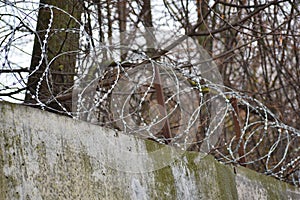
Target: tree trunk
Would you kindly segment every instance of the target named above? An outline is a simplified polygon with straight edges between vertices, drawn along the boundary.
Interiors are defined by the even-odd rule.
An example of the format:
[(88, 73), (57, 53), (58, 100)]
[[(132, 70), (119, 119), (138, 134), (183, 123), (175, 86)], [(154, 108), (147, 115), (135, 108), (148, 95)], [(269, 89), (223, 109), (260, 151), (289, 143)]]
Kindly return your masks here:
[[(39, 106), (57, 112), (64, 111), (71, 111), (72, 107), (72, 98), (59, 98), (60, 97), (71, 92), (74, 81), (75, 69), (77, 52), (79, 48), (79, 25), (71, 16), (79, 20), (82, 12), (81, 2), (74, 0), (63, 1), (51, 0), (41, 0), (37, 23), (37, 33), (35, 38), (30, 69), (31, 74), (28, 79), (27, 88), (27, 92), (25, 98), (25, 103), (35, 106)], [(55, 7), (44, 7), (45, 4), (53, 5)], [(67, 14), (60, 10), (64, 10)]]
[[(207, 28), (208, 24), (215, 24), (214, 19), (210, 19), (212, 20), (209, 22), (207, 14), (209, 13), (209, 8), (207, 4), (207, 3), (202, 0), (198, 0), (196, 1), (197, 9), (197, 21), (199, 24), (202, 20), (202, 23), (198, 29), (199, 32), (203, 31), (207, 31), (208, 27)], [(199, 37), (198, 38), (199, 44), (203, 46), (205, 50), (209, 52), (210, 56), (212, 52), (212, 38), (209, 36), (201, 36)]]
[[(127, 8), (127, 4), (126, 0), (118, 0), (118, 18), (119, 24), (120, 40), (120, 44), (121, 46), (126, 45), (126, 36), (125, 38), (127, 16), (128, 14)], [(126, 50), (123, 49), (123, 47), (121, 47), (121, 61), (123, 61), (125, 60), (127, 55), (126, 54)]]

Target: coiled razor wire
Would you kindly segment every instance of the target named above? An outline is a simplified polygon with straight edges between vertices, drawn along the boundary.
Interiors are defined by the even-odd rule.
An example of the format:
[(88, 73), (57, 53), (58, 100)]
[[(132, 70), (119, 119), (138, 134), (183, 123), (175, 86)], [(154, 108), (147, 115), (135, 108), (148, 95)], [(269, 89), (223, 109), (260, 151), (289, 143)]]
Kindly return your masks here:
[[(84, 51), (78, 50), (77, 74), (75, 78), (75, 85), (69, 89), (72, 93), (73, 108), (71, 113), (60, 104), (68, 116), (118, 130), (126, 134), (133, 135), (173, 146), (177, 148), (202, 152), (214, 155), (221, 162), (227, 164), (238, 164), (298, 186), (300, 185), (300, 131), (283, 123), (264, 105), (260, 101), (244, 94), (239, 93), (223, 85), (215, 65), (208, 55), (193, 39), (171, 32), (143, 29), (124, 34), (128, 40), (125, 45), (118, 41), (111, 44), (100, 44), (97, 48), (91, 49), (87, 57)], [(7, 12), (13, 13), (6, 20), (2, 17), (1, 24), (1, 29), (5, 30), (1, 36), (1, 78), (0, 93), (3, 101), (11, 97), (16, 100), (15, 94), (22, 94), (18, 99), (22, 99), (28, 78), (35, 72), (30, 72), (13, 60), (15, 52), (23, 53), (27, 60), (32, 55), (28, 52), (20, 51), (21, 45), (31, 40), (33, 35), (38, 36), (34, 28), (33, 19), (37, 19), (32, 14), (38, 12), (38, 7), (34, 5), (30, 14), (25, 14), (24, 8), (19, 7), (9, 1), (1, 2), (1, 13), (8, 16)], [(46, 56), (47, 34), (52, 29), (50, 20), (42, 48), (41, 60)], [(90, 37), (82, 27), (79, 31), (83, 41), (91, 41)], [(51, 62), (43, 71), (40, 81), (49, 77)], [(40, 107), (47, 108), (47, 104), (39, 98), (39, 90), (34, 95)], [(120, 54), (121, 50), (126, 53), (126, 60), (120, 60)], [(153, 46), (149, 46), (148, 35), (155, 36), (152, 42)], [(29, 32), (20, 33), (19, 29), (25, 25)], [(45, 5), (51, 12), (55, 9), (65, 12), (56, 7)], [(159, 91), (163, 93), (163, 98), (159, 97)], [(24, 70), (19, 72), (13, 71), (20, 68)], [(38, 64), (35, 70), (40, 69)], [(3, 73), (11, 70), (12, 73)]]

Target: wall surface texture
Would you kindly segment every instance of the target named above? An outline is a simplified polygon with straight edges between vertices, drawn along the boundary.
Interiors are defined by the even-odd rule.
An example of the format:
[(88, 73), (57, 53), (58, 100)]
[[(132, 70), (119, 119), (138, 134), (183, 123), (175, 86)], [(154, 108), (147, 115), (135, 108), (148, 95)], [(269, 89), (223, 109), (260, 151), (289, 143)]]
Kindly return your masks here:
[(243, 199), (247, 200), (256, 199), (300, 199), (300, 190), (285, 183), (241, 167), (225, 166), (215, 161), (213, 157), (193, 152), (184, 152), (178, 149), (129, 136), (91, 124), (28, 107), (1, 102), (0, 107), (0, 200), (25, 199), (109, 199), (214, 199)]

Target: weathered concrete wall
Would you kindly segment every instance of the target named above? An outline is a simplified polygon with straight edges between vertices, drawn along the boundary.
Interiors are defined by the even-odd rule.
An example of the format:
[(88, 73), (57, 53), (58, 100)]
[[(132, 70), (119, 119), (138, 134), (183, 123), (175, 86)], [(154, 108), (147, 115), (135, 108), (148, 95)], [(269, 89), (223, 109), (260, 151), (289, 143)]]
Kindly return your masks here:
[(215, 161), (212, 157), (193, 152), (182, 152), (171, 147), (159, 145), (150, 141), (146, 141), (114, 132), (100, 127), (24, 106), (5, 103), (0, 103), (0, 199), (81, 199), (214, 199), (300, 199), (300, 190), (280, 181), (256, 173), (250, 170), (240, 167), (236, 168), (236, 175), (231, 166), (225, 166)]

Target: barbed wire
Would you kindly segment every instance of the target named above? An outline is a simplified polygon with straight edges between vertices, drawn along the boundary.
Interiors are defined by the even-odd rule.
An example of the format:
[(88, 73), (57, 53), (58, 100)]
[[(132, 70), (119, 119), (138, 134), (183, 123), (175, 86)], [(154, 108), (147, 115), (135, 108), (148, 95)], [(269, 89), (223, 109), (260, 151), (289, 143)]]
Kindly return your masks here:
[[(77, 119), (86, 121), (117, 130), (127, 134), (149, 139), (185, 150), (198, 151), (213, 155), (221, 162), (227, 164), (238, 164), (298, 186), (300, 185), (300, 131), (281, 122), (277, 116), (258, 100), (223, 85), (217, 67), (205, 51), (191, 38), (176, 33), (142, 28), (131, 31), (122, 36), (116, 34), (116, 38), (128, 38), (126, 42), (114, 38), (110, 44), (100, 43), (98, 47), (91, 45), (92, 36), (87, 33), (80, 22), (70, 14), (55, 6), (40, 5), (29, 2), (21, 7), (19, 3), (10, 1), (0, 1), (0, 27), (3, 31), (0, 35), (1, 76), (0, 87), (0, 100), (23, 102), (27, 91), (35, 99), (35, 103), (24, 103), (70, 116)], [(53, 93), (52, 74), (53, 64), (57, 58), (74, 52), (77, 54), (76, 73), (74, 77), (74, 84), (59, 93)], [(47, 47), (50, 35), (59, 32), (72, 32), (80, 35), (80, 48), (70, 51), (61, 52), (49, 60)], [(79, 25), (79, 29), (53, 29), (52, 22), (56, 11), (66, 14)], [(50, 19), (43, 39), (35, 29), (38, 10), (43, 8), (50, 10)], [(28, 90), (28, 80), (37, 70), (41, 74), (35, 91)], [(41, 55), (32, 55), (31, 50), (34, 36), (41, 44)], [(39, 56), (39, 62), (33, 70), (29, 70), (30, 61), (32, 56)], [(43, 80), (47, 82), (47, 89), (50, 94), (47, 98), (40, 91)], [(62, 102), (66, 99), (72, 101), (72, 110), (67, 107)], [(59, 110), (49, 105), (54, 101), (59, 104)], [(154, 37), (149, 47), (149, 35)], [(123, 55), (127, 55), (125, 60), (119, 59)], [(47, 60), (45, 68), (40, 67)], [(17, 59), (27, 59), (24, 63)], [(28, 45), (28, 49), (23, 49), (24, 45)], [(171, 44), (172, 48), (167, 48)]]

